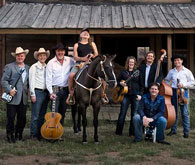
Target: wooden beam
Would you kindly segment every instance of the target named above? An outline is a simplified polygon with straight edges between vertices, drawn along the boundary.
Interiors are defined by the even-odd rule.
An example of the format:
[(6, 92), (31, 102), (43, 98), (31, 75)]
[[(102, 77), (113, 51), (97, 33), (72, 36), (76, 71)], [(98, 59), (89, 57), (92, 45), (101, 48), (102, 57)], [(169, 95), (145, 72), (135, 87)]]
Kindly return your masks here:
[(194, 43), (195, 45), (194, 40), (194, 35), (193, 34), (189, 34), (188, 37), (188, 53), (187, 57), (188, 55), (187, 62), (188, 66), (190, 70), (191, 70), (194, 75), (195, 73), (195, 69), (194, 65), (195, 61), (194, 54), (195, 53), (194, 50)]
[[(190, 34), (194, 34), (195, 32), (195, 28), (193, 29), (155, 29), (117, 29), (103, 29), (97, 28), (99, 29), (90, 29), (90, 34), (128, 34), (184, 34), (182, 33)], [(5, 29), (0, 29), (0, 34), (80, 34), (80, 29), (24, 29), (4, 28)]]
[(167, 35), (167, 48), (168, 62), (167, 69), (168, 71), (172, 69), (172, 60), (171, 62), (172, 54), (172, 35)]

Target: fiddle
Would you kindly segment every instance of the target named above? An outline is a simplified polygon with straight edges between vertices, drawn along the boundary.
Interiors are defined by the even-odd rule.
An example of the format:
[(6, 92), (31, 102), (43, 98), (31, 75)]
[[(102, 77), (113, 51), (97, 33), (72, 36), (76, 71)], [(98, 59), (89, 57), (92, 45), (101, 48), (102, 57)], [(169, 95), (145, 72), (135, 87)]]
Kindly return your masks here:
[[(187, 104), (188, 103), (188, 99), (186, 98), (184, 94), (185, 92), (184, 88), (179, 88), (178, 86), (177, 93), (178, 99), (178, 103), (181, 105)], [(177, 79), (177, 85), (181, 82), (179, 81), (181, 80)]]

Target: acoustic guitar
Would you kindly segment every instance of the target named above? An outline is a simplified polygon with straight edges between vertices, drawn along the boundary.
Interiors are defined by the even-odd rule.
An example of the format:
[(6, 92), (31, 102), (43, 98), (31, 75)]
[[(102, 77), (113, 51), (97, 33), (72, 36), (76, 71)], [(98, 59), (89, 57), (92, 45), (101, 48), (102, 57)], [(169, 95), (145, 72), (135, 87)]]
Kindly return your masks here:
[[(124, 95), (128, 93), (128, 86), (124, 86), (124, 87), (120, 85), (119, 85), (113, 89), (112, 92), (112, 98), (115, 103), (121, 103), (124, 97)], [(139, 75), (139, 70), (137, 70), (126, 80), (120, 80), (122, 81), (126, 83), (126, 84), (134, 77), (140, 76)]]
[[(61, 125), (60, 121), (62, 117), (60, 113), (55, 112), (55, 108), (56, 100), (55, 98), (52, 103), (52, 112), (50, 112), (46, 113), (45, 118), (46, 121), (45, 122), (42, 126), (41, 129), (41, 133), (42, 137), (48, 140), (56, 140), (60, 138), (63, 134), (64, 130), (62, 125)], [(55, 95), (57, 92), (57, 88), (54, 87), (53, 90)]]

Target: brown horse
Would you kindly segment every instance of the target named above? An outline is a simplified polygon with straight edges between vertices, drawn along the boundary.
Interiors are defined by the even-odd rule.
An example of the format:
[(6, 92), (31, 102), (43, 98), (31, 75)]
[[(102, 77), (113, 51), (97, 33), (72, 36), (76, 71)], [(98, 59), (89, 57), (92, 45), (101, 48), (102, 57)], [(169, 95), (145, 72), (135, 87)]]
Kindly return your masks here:
[[(72, 106), (72, 114), (74, 125), (73, 129), (76, 134), (80, 129), (80, 125), (81, 117), (79, 117), (82, 116), (83, 135), (83, 139), (82, 141), (83, 143), (87, 143), (86, 127), (87, 125), (86, 110), (90, 104), (93, 108), (93, 113), (94, 135), (94, 139), (95, 143), (98, 143), (98, 115), (100, 110), (101, 104), (102, 79), (104, 79), (109, 86), (114, 88), (117, 84), (115, 75), (113, 70), (112, 61), (115, 57), (115, 55), (99, 55), (84, 69), (83, 69), (81, 73), (79, 73), (75, 81), (76, 81), (76, 93), (75, 91), (76, 99), (76, 105)], [(78, 107), (78, 125), (76, 125), (76, 113)]]

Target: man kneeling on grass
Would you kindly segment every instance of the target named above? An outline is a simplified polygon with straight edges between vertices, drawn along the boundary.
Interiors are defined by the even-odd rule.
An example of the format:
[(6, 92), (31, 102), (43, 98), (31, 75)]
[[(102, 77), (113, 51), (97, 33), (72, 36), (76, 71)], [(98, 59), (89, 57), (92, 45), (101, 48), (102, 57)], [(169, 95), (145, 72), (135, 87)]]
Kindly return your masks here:
[(165, 130), (167, 125), (167, 121), (166, 118), (163, 117), (165, 108), (165, 101), (163, 96), (159, 95), (159, 85), (156, 83), (152, 83), (149, 87), (149, 93), (144, 95), (143, 96), (140, 102), (140, 104), (138, 110), (138, 114), (137, 114), (133, 117), (133, 121), (135, 129), (135, 137), (134, 142), (138, 142), (142, 141), (143, 131), (143, 126), (147, 127), (154, 126), (157, 128), (156, 139), (157, 142), (160, 143), (169, 145), (171, 144), (165, 141), (164, 142), (165, 137), (164, 134), (164, 130)]

